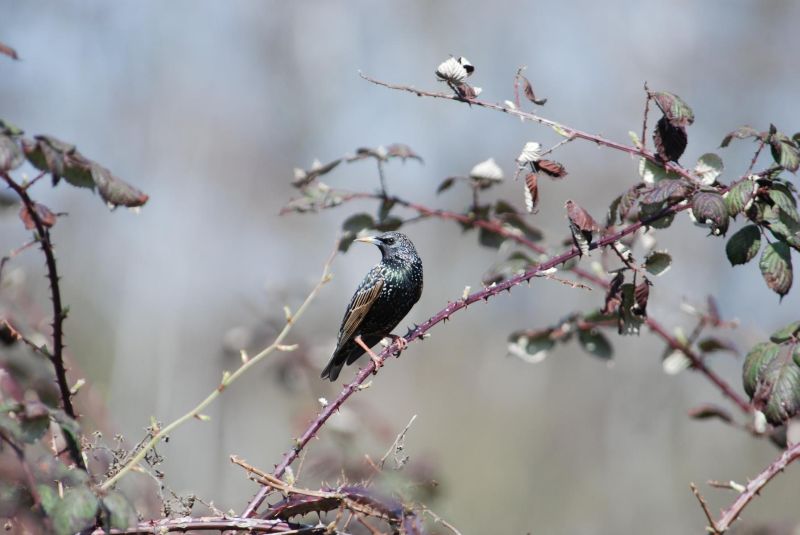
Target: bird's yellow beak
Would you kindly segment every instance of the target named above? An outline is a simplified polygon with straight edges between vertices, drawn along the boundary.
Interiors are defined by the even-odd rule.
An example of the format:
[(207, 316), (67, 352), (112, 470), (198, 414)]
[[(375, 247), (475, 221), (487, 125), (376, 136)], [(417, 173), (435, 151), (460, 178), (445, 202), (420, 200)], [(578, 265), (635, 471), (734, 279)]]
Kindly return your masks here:
[(379, 242), (376, 237), (372, 236), (366, 236), (364, 237), (356, 238), (354, 241), (366, 243), (376, 244), (376, 246)]

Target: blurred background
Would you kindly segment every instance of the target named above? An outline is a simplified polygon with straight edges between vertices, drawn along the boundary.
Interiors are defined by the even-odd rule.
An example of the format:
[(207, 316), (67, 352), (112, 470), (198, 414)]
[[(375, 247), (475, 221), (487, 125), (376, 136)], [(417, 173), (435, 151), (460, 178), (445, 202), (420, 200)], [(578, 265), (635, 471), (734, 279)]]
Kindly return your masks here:
[[(282, 320), (284, 304), (295, 310), (316, 280), (344, 219), (358, 211), (376, 212), (375, 202), (352, 203), (315, 215), (277, 215), (282, 205), (297, 193), (290, 186), (294, 167), (308, 168), (316, 157), (325, 162), (361, 147), (407, 142), (426, 163), (392, 161), (386, 168), (389, 193), (431, 205), (462, 211), (471, 198), (465, 187), (435, 196), (439, 182), (493, 156), (508, 179), (486, 199), (501, 195), (523, 208), (521, 185), (511, 180), (522, 144), (534, 140), (548, 146), (560, 138), (550, 130), (489, 111), (379, 88), (359, 78), (359, 70), (384, 80), (440, 90), (432, 72), (450, 54), (466, 56), (477, 68), (471, 80), (491, 102), (512, 98), (514, 72), (522, 64), (538, 95), (549, 99), (541, 115), (623, 142), (641, 127), (644, 84), (681, 95), (696, 111), (683, 164), (714, 150), (725, 159), (724, 183), (741, 175), (753, 153), (747, 141), (716, 151), (724, 134), (745, 123), (766, 130), (770, 121), (790, 135), (800, 127), (800, 111), (794, 104), (800, 73), (791, 46), (800, 10), (794, 3), (729, 1), (651, 3), (442, 1), (436, 2), (86, 2), (62, 1), (1, 2), (0, 40), (17, 49), (22, 61), (0, 60), (0, 115), (33, 134), (48, 133), (70, 142), (152, 197), (138, 215), (121, 209), (111, 215), (98, 197), (66, 185), (37, 184), (33, 194), (55, 211), (69, 212), (53, 230), (69, 315), (65, 331), (75, 370), (93, 386), (77, 396), (78, 405), (106, 403), (105, 434), (122, 433), (130, 445), (140, 440), (152, 416), (168, 422), (201, 400), (238, 361), (238, 348), (262, 348)], [(614, 339), (614, 365), (586, 355), (575, 343), (561, 347), (535, 366), (505, 354), (508, 332), (551, 325), (570, 312), (598, 306), (604, 296), (542, 280), (459, 314), (390, 364), (311, 447), (301, 481), (308, 487), (335, 480), (343, 463), (364, 467), (363, 454), (379, 458), (414, 414), (419, 415), (404, 441), (410, 469), (439, 484), (428, 505), (466, 533), (634, 533), (700, 533), (705, 520), (687, 484), (712, 479), (746, 481), (777, 456), (775, 446), (719, 423), (690, 421), (686, 411), (702, 402), (727, 403), (701, 376), (690, 372), (668, 377), (661, 369), (662, 342), (650, 334)], [(256, 489), (227, 458), (236, 453), (257, 466), (270, 468), (315, 414), (319, 397), (334, 398), (340, 388), (318, 379), (318, 370), (329, 358), (345, 305), (365, 272), (379, 257), (373, 247), (358, 245), (334, 261), (335, 277), (291, 334), (300, 351), (276, 357), (228, 390), (210, 410), (210, 422), (188, 424), (161, 447), (167, 484), (178, 493), (193, 492), (223, 509), (240, 510)], [(695, 325), (680, 303), (703, 304), (708, 293), (716, 295), (724, 318), (741, 320), (742, 327), (728, 336), (742, 351), (798, 316), (800, 293), (797, 288), (778, 305), (753, 264), (729, 268), (723, 243), (681, 217), (658, 241), (676, 260), (652, 290), (649, 313), (671, 328)], [(612, 199), (639, 179), (634, 159), (576, 141), (555, 153), (570, 173), (564, 181), (543, 183), (541, 212), (529, 219), (557, 244), (567, 233), (563, 204), (570, 197), (600, 220)], [(506, 252), (482, 247), (455, 224), (430, 220), (406, 228), (425, 262), (425, 294), (403, 324), (423, 321), (471, 286)], [(749, 522), (773, 518), (798, 521), (798, 512), (784, 497), (800, 484), (795, 468), (774, 481), (745, 514)], [(13, 261), (14, 278), (44, 314), (49, 306), (40, 253), (31, 251)], [(324, 180), (332, 186), (371, 192), (378, 186), (374, 162), (341, 166)], [(9, 251), (30, 237), (11, 210), (0, 218), (0, 250)], [(710, 364), (739, 390), (742, 358), (720, 355)], [(715, 511), (733, 499), (727, 490), (705, 493)]]

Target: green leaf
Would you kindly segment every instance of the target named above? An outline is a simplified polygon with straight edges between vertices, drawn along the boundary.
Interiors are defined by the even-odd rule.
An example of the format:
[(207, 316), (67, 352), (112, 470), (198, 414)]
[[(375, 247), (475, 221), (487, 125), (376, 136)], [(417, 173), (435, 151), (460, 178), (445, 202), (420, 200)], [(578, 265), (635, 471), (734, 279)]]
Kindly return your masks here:
[(94, 525), (95, 518), (98, 508), (98, 498), (86, 487), (76, 487), (66, 490), (63, 497), (54, 507), (52, 513), (53, 526), (57, 535), (72, 535)]
[(751, 137), (756, 138), (760, 137), (760, 133), (752, 127), (748, 126), (743, 126), (733, 131), (728, 133), (723, 139), (720, 146), (724, 148), (728, 146), (732, 139), (743, 139)]
[(123, 181), (114, 175), (107, 169), (93, 162), (90, 167), (91, 175), (98, 189), (100, 196), (110, 207), (114, 208), (118, 206), (133, 207), (138, 207), (143, 205), (148, 201), (149, 197), (144, 193)]
[(30, 401), (25, 404), (23, 413), (20, 416), (20, 423), (23, 435), (22, 440), (27, 443), (32, 443), (40, 439), (45, 433), (49, 427), (50, 423), (50, 415), (49, 410), (43, 403), (36, 401)]
[(643, 181), (647, 184), (654, 184), (666, 179), (681, 179), (680, 175), (671, 171), (667, 171), (663, 166), (656, 164), (649, 160), (641, 159), (639, 165), (638, 172)]
[(12, 123), (6, 120), (0, 119), (0, 134), (10, 136), (19, 136), (25, 133), (24, 131)]
[(106, 520), (105, 524), (107, 529), (118, 529), (123, 530), (131, 526), (135, 525), (137, 519), (136, 512), (126, 497), (117, 491), (112, 491), (102, 499), (101, 506)]
[(455, 182), (458, 177), (448, 177), (441, 182), (437, 188), (436, 193), (437, 195), (449, 189), (453, 186)]
[(392, 216), (384, 219), (375, 225), (375, 229), (383, 232), (387, 232), (396, 230), (400, 228), (403, 224), (403, 220), (398, 217)]
[(547, 357), (548, 353), (555, 345), (555, 341), (550, 338), (551, 330), (547, 329), (538, 332), (522, 331), (513, 333), (509, 336), (508, 353), (519, 358), (528, 363), (537, 363), (542, 361)]
[(344, 232), (340, 242), (340, 249), (342, 252), (346, 252), (359, 233), (363, 230), (375, 228), (375, 222), (372, 216), (366, 213), (359, 213), (351, 216), (344, 221), (342, 227)]
[(718, 351), (727, 351), (735, 353), (737, 352), (734, 346), (729, 342), (724, 341), (714, 337), (708, 337), (698, 342), (698, 347), (702, 352), (707, 353)]
[(51, 516), (56, 504), (59, 502), (59, 496), (54, 487), (44, 484), (37, 484), (36, 488), (39, 495), (44, 512), (49, 516)]
[(10, 171), (16, 169), (24, 163), (25, 159), (24, 154), (17, 141), (9, 136), (0, 134), (0, 171)]
[(751, 399), (754, 396), (758, 383), (759, 378), (762, 374), (766, 364), (774, 359), (778, 354), (780, 350), (779, 346), (771, 342), (762, 342), (753, 347), (747, 355), (743, 367), (743, 386), (745, 391)]
[(800, 224), (800, 215), (797, 210), (794, 197), (790, 189), (782, 184), (773, 184), (769, 191), (769, 196), (776, 206), (795, 222)]
[(700, 179), (700, 183), (707, 186), (713, 184), (714, 182), (721, 173), (724, 167), (722, 159), (717, 154), (711, 153), (705, 153), (698, 160), (694, 170)]
[(670, 123), (675, 126), (685, 126), (693, 124), (694, 116), (690, 107), (679, 97), (675, 94), (663, 91), (649, 92), (649, 94), (667, 118)]
[(727, 231), (729, 220), (728, 210), (724, 200), (721, 195), (715, 192), (706, 191), (702, 191), (695, 194), (692, 200), (692, 211), (693, 215), (698, 222), (709, 227), (713, 235), (724, 235)]
[(91, 162), (78, 151), (75, 146), (64, 142), (52, 136), (40, 135), (34, 137), (35, 141), (23, 139), (23, 148), (29, 162), (39, 170), (49, 172), (53, 177), (54, 185), (63, 176), (72, 186), (94, 189), (95, 183), (91, 174)]
[(762, 255), (759, 264), (762, 274), (769, 288), (776, 292), (781, 298), (788, 293), (792, 285), (793, 276), (790, 252), (788, 245), (782, 242), (767, 244)]
[(520, 274), (530, 267), (534, 263), (532, 259), (525, 254), (519, 251), (515, 251), (505, 260), (496, 265), (483, 276), (482, 281), (487, 287), (493, 283), (498, 283), (511, 277)]
[(671, 255), (665, 251), (653, 251), (646, 257), (644, 266), (647, 271), (656, 276), (662, 275), (664, 273), (670, 268), (672, 260)]
[(745, 264), (754, 258), (758, 252), (761, 245), (760, 232), (757, 226), (753, 225), (747, 225), (735, 233), (728, 241), (726, 245), (726, 254), (732, 266)]
[(592, 328), (579, 330), (578, 335), (578, 339), (580, 344), (584, 350), (593, 355), (603, 359), (610, 359), (613, 355), (613, 349), (608, 339), (603, 333), (596, 329)]
[(800, 166), (800, 152), (795, 142), (791, 138), (780, 132), (776, 132), (770, 136), (771, 153), (775, 162), (784, 168), (794, 173)]
[(621, 303), (618, 309), (619, 320), (618, 329), (619, 334), (626, 335), (639, 334), (644, 318), (640, 313), (637, 313), (637, 305), (635, 295), (635, 286), (629, 282), (621, 286)]
[(794, 345), (777, 345), (771, 342), (760, 343), (752, 349), (745, 360), (743, 375), (744, 386), (756, 409), (761, 410), (769, 422), (775, 425), (780, 425), (793, 416), (800, 410), (800, 368), (792, 356)]
[(489, 230), (483, 227), (479, 228), (479, 243), (484, 246), (492, 248), (499, 248), (501, 244), (505, 241), (505, 238), (501, 235), (495, 232)]
[(756, 181), (745, 178), (732, 184), (728, 192), (725, 193), (724, 198), (729, 215), (732, 217), (744, 211), (748, 204), (753, 198), (757, 189)]
[[(79, 423), (68, 415), (61, 409), (53, 410), (51, 408), (50, 413), (56, 423), (58, 423), (63, 432), (71, 436), (76, 443), (80, 444), (81, 438), (81, 431)], [(81, 470), (76, 473), (86, 473)]]
[(777, 343), (782, 343), (794, 339), (798, 338), (798, 333), (800, 333), (800, 321), (796, 321), (774, 332), (770, 337), (770, 341)]

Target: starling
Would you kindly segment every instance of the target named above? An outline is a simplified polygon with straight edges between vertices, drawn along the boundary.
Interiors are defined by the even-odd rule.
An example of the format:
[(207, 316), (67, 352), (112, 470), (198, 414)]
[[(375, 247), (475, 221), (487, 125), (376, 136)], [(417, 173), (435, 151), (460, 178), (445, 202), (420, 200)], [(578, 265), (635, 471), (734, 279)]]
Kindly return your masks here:
[(388, 232), (378, 236), (359, 238), (355, 240), (377, 245), (382, 252), (382, 260), (370, 270), (358, 288), (346, 310), (339, 333), (337, 345), (330, 361), (320, 376), (335, 381), (344, 365), (354, 363), (365, 351), (378, 366), (377, 356), (369, 349), (386, 337), (400, 338), (390, 334), (420, 298), (423, 287), (423, 272), (422, 263), (412, 242), (403, 233)]

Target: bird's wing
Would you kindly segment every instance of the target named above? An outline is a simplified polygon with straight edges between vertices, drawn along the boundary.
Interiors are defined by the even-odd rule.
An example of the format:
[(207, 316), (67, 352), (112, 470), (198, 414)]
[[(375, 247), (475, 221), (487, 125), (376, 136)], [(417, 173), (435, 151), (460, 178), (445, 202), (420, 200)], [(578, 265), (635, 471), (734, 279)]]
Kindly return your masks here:
[(381, 277), (374, 279), (367, 284), (360, 287), (354, 296), (347, 310), (341, 327), (337, 346), (337, 350), (353, 337), (369, 311), (377, 299), (385, 282)]

